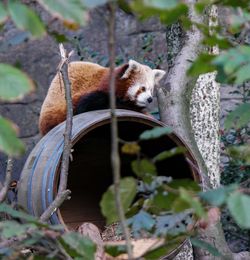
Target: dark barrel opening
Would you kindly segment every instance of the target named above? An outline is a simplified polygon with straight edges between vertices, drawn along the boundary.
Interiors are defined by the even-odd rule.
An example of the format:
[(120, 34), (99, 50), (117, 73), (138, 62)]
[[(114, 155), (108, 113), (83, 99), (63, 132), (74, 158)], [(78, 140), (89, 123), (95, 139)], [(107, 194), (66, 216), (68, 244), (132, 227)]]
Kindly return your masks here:
[[(68, 188), (72, 191), (71, 200), (65, 202), (61, 208), (59, 213), (60, 221), (65, 223), (68, 228), (75, 229), (84, 222), (91, 222), (96, 225), (102, 230), (105, 225), (105, 221), (101, 213), (99, 205), (102, 195), (112, 183), (112, 175), (110, 161), (110, 124), (106, 123), (93, 129), (79, 139), (74, 145), (73, 160), (70, 164), (70, 168), (68, 180)], [(197, 178), (185, 159), (186, 155), (192, 159), (189, 153), (176, 156), (156, 164), (158, 171), (158, 175), (171, 176), (174, 178), (193, 178), (197, 180)], [(176, 136), (173, 135), (161, 137), (163, 138), (142, 142), (141, 145), (143, 154), (151, 157), (163, 151), (177, 146), (180, 141)], [(118, 122), (119, 136), (122, 140), (129, 141), (137, 140), (139, 135), (144, 131), (153, 127), (141, 122), (125, 121)], [(130, 164), (136, 157), (122, 154), (121, 159), (121, 168), (122, 176), (128, 176), (133, 175)]]

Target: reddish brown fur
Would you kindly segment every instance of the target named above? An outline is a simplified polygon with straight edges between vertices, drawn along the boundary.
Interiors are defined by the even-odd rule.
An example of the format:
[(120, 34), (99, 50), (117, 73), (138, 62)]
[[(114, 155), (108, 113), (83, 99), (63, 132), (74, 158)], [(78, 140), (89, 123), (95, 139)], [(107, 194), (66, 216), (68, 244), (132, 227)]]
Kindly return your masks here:
[[(73, 107), (75, 108), (80, 97), (84, 95), (97, 90), (109, 91), (109, 75), (110, 77), (109, 69), (98, 65), (99, 64), (80, 62), (72, 62), (69, 66), (69, 77), (71, 82), (72, 94)], [(49, 89), (46, 97), (42, 106), (39, 121), (39, 125), (40, 133), (44, 135), (50, 130), (57, 125), (62, 122), (66, 119), (66, 104), (64, 94), (64, 90), (61, 86), (59, 77), (56, 75), (53, 80)], [(121, 98), (125, 98), (128, 87), (132, 85), (136, 80), (136, 74), (131, 70), (131, 77), (125, 79), (121, 79), (121, 77), (124, 73), (128, 67), (128, 63), (115, 69), (116, 78), (115, 82), (116, 86), (116, 95)]]
[[(121, 66), (116, 68), (115, 71), (115, 82), (116, 92), (116, 96), (120, 98), (126, 98), (126, 94), (128, 89), (135, 81), (132, 74), (134, 73), (131, 70), (131, 77), (125, 79), (121, 79), (122, 75), (124, 74), (128, 67), (128, 64), (125, 64)], [(107, 92), (109, 91), (109, 87), (110, 73), (108, 72), (102, 79), (98, 88), (101, 90), (107, 91)]]

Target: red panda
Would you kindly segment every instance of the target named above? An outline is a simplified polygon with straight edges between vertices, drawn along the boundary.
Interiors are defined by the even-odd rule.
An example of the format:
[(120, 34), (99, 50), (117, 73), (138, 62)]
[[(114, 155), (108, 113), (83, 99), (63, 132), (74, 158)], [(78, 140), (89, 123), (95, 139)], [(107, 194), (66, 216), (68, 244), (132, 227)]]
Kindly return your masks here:
[[(72, 102), (73, 104), (74, 114), (76, 114), (92, 110), (109, 108), (109, 68), (104, 67), (94, 63), (86, 62), (71, 62), (68, 67), (69, 78), (71, 83)], [(139, 63), (131, 59), (128, 63), (115, 68), (115, 82), (117, 107), (143, 112), (147, 104), (152, 102), (153, 98), (153, 91), (155, 86), (165, 74), (165, 71), (157, 69), (152, 69), (145, 65)], [(61, 87), (59, 76), (57, 74), (52, 81), (41, 109), (39, 121), (39, 129), (41, 134), (44, 135), (50, 130), (66, 119), (66, 104), (63, 87)]]

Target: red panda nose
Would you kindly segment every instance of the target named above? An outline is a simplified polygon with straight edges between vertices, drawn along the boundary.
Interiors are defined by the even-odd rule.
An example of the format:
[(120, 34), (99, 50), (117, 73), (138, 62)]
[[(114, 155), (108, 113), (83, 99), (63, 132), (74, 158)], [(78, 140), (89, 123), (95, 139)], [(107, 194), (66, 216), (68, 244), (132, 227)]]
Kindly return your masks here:
[(147, 99), (148, 103), (150, 103), (154, 100), (152, 99), (154, 98), (150, 97)]

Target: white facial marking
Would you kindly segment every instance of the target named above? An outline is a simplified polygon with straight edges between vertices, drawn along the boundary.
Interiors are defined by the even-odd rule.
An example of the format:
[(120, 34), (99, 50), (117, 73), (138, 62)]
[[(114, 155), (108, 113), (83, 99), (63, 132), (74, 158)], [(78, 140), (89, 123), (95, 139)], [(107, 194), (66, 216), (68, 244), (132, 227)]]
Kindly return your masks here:
[(129, 66), (128, 68), (122, 77), (123, 78), (125, 79), (130, 77), (132, 71), (135, 72), (131, 78), (133, 82), (132, 86), (130, 86), (127, 92), (127, 97), (128, 95), (129, 100), (134, 101), (137, 105), (141, 107), (145, 107), (148, 103), (152, 102), (154, 88), (155, 86), (165, 74), (165, 71), (161, 70), (155, 69), (154, 70), (147, 66), (139, 63), (133, 60), (129, 60)]
[(139, 106), (144, 107), (149, 103), (151, 102), (148, 102), (148, 99), (153, 98), (153, 97), (150, 91), (145, 91), (147, 92), (144, 92), (138, 95), (136, 99), (136, 104)]
[(128, 89), (127, 94), (130, 100), (133, 100), (131, 101), (135, 100), (136, 94), (139, 90), (140, 88), (140, 86), (141, 85), (137, 84), (132, 86)]

